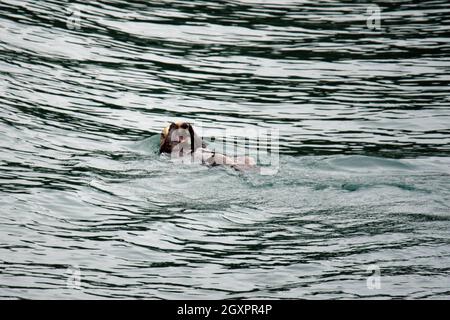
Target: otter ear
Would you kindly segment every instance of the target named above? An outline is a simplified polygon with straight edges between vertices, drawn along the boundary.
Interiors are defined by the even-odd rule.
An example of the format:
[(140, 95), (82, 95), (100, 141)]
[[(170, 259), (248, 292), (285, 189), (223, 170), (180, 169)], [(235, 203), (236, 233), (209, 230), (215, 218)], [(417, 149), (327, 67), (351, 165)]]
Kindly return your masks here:
[(172, 129), (176, 127), (176, 124), (172, 122), (171, 121), (170, 125), (166, 126), (162, 131), (161, 134), (161, 138), (165, 138), (169, 133)]
[(193, 157), (195, 150), (195, 135), (194, 130), (191, 124), (189, 122), (188, 124), (188, 128), (190, 136), (191, 150), (191, 154)]

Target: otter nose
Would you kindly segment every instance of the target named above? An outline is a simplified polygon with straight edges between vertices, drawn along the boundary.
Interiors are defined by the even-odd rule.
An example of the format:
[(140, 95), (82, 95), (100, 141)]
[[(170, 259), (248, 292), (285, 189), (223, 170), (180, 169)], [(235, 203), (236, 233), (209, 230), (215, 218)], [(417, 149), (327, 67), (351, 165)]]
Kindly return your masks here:
[(181, 143), (187, 141), (189, 136), (186, 133), (182, 132), (174, 132), (171, 136), (171, 141), (177, 143)]

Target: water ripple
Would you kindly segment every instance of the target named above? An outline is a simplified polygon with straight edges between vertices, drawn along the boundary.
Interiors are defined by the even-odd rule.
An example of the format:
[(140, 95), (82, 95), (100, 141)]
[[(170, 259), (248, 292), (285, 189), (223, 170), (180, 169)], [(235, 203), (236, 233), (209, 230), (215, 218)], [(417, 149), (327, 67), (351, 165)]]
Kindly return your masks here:
[[(0, 169), (0, 233), (0, 298), (78, 298), (82, 299), (127, 298), (308, 298), (312, 299), (379, 298), (448, 299), (450, 204), (450, 101), (448, 93), (450, 64), (448, 4), (444, 1), (399, 1), (380, 4), (381, 28), (368, 28), (368, 3), (237, 0), (218, 3), (206, 1), (101, 1), (82, 3), (2, 0), (0, 4)], [(219, 139), (221, 130), (234, 128), (237, 133), (260, 128), (279, 129), (280, 169), (276, 175), (240, 174), (228, 169), (178, 165), (158, 156), (158, 132), (169, 122), (182, 119), (202, 124), (207, 139)], [(371, 290), (366, 284), (373, 264), (381, 269), (381, 289)], [(81, 285), (73, 289), (68, 282), (76, 269), (80, 274)], [(79, 29), (72, 24), (75, 10), (80, 9)]]

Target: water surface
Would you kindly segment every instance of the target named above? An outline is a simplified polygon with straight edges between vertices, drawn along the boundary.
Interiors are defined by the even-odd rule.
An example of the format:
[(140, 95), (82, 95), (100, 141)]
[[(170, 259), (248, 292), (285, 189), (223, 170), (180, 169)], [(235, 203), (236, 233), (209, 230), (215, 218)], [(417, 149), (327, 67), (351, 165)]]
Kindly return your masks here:
[[(0, 13), (0, 297), (38, 299), (154, 298), (158, 299), (287, 298), (330, 299), (361, 298), (450, 298), (450, 104), (449, 11), (447, 1), (380, 3), (380, 28), (369, 27), (367, 9), (371, 3), (330, 1), (108, 1), (82, 2), (1, 0)], [(225, 129), (279, 129), (280, 167), (275, 175), (242, 174), (228, 169), (176, 164), (158, 156), (158, 134), (168, 122), (182, 119), (203, 124), (206, 134)], [(372, 289), (366, 284), (372, 267), (380, 269), (380, 289)], [(71, 286), (72, 275), (81, 276), (79, 285)]]

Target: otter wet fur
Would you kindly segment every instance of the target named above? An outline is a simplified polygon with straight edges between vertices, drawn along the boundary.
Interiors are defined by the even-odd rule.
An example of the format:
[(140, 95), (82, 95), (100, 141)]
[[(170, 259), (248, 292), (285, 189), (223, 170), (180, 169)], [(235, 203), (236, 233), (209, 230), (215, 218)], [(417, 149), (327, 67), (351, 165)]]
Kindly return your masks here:
[(244, 171), (258, 168), (254, 159), (246, 156), (242, 157), (231, 157), (217, 153), (213, 150), (208, 149), (207, 146), (200, 137), (196, 134), (192, 125), (187, 122), (179, 121), (177, 122), (173, 122), (162, 130), (160, 140), (160, 146), (159, 153), (171, 154), (172, 156), (179, 157), (190, 155), (192, 159), (208, 166), (216, 166), (221, 165), (231, 167), (239, 171)]

